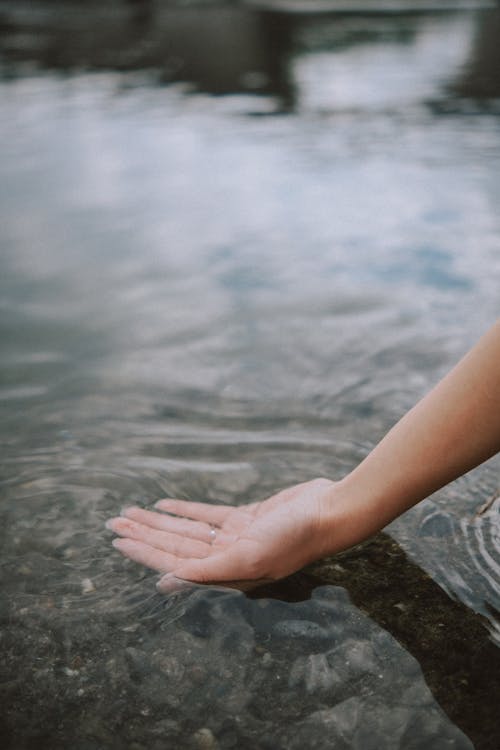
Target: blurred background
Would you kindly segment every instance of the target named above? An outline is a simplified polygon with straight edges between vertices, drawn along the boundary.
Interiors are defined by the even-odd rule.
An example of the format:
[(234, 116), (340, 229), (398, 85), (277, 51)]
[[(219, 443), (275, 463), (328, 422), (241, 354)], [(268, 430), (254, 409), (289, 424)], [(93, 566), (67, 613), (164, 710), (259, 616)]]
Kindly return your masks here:
[[(2, 558), (8, 623), (20, 623), (28, 608), (39, 624), (54, 607), (75, 607), (75, 597), (91, 594), (95, 612), (115, 611), (126, 620), (131, 600), (143, 601), (153, 579), (110, 552), (102, 521), (132, 502), (146, 505), (165, 495), (238, 503), (260, 499), (284, 486), (320, 475), (338, 478), (355, 466), (388, 429), (465, 352), (500, 313), (500, 10), (496, 2), (404, 0), (233, 0), (73, 2), (0, 1), (0, 438), (2, 442)], [(421, 504), (389, 527), (394, 540), (447, 592), (484, 617), (492, 638), (499, 643), (500, 553), (498, 514), (499, 462), (494, 460)], [(13, 646), (13, 663), (21, 670), (22, 648)]]

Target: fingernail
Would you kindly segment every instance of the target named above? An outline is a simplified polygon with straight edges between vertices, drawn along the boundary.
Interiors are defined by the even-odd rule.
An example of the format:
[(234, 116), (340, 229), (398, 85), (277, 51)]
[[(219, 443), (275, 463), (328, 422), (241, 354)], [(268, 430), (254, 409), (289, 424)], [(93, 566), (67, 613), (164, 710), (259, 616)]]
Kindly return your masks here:
[(165, 589), (164, 587), (169, 585), (169, 583), (174, 577), (173, 573), (169, 573), (165, 575), (156, 583), (156, 587), (159, 591), (163, 592)]
[(113, 521), (112, 519), (108, 519), (105, 523), (104, 525), (106, 529), (113, 531)]
[(156, 585), (157, 590), (161, 593), (169, 593), (180, 590), (184, 589), (189, 588), (193, 585), (192, 582), (177, 578), (172, 574), (168, 574), (162, 578)]
[(124, 541), (120, 538), (115, 538), (114, 540), (113, 538), (112, 544), (114, 547), (120, 549), (122, 541)]
[(127, 513), (129, 511), (133, 509), (133, 506), (125, 506), (121, 508), (120, 513), (121, 516), (125, 516)]

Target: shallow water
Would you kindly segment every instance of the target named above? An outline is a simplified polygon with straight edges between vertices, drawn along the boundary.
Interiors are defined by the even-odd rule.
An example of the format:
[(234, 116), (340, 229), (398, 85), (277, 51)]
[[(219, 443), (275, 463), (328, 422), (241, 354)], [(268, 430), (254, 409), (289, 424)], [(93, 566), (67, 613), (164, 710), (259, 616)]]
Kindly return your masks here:
[[(70, 6), (54, 17), (45, 3), (28, 13), (3, 3), (0, 111), (1, 317), (2, 556), (5, 683), (13, 700), (7, 721), (13, 747), (66, 746), (78, 727), (80, 747), (225, 747), (303, 747), (336, 736), (336, 747), (378, 747), (391, 735), (395, 747), (470, 747), (439, 710), (409, 654), (330, 586), (318, 590), (311, 599), (296, 605), (201, 589), (164, 600), (154, 592), (155, 577), (111, 552), (103, 521), (128, 503), (148, 504), (165, 495), (238, 503), (259, 499), (284, 486), (320, 475), (339, 477), (359, 462), (392, 423), (428, 389), (497, 317), (500, 274), (500, 62), (489, 42), (499, 11), (437, 15), (283, 18), (242, 9), (163, 9), (156, 22), (117, 11), (101, 21)], [(496, 459), (421, 504), (388, 529), (416, 562), (452, 595), (486, 618), (492, 639), (500, 643), (500, 557), (498, 502), (479, 512), (498, 489), (499, 463)], [(349, 647), (360, 654), (355, 671), (342, 673)], [(307, 649), (293, 622), (310, 622)], [(29, 686), (27, 699), (18, 698), (16, 681)], [(401, 682), (388, 699), (384, 686), (397, 679)], [(344, 612), (336, 630), (330, 611)], [(379, 716), (378, 729), (367, 720), (370, 713)], [(412, 684), (419, 696), (404, 697)]]

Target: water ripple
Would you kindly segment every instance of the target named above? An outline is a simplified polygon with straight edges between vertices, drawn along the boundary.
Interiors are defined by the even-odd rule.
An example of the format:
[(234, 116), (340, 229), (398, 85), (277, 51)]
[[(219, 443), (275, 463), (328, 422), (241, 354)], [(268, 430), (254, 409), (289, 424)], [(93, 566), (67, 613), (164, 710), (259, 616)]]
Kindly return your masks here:
[[(493, 640), (500, 646), (500, 495), (495, 493), (472, 515), (462, 516), (442, 505), (429, 501), (412, 513), (406, 535), (399, 520), (395, 525), (395, 534), (409, 550), (416, 559), (426, 558), (426, 568), (437, 581), (454, 597), (465, 603), (484, 617)], [(476, 495), (480, 488), (476, 486)]]

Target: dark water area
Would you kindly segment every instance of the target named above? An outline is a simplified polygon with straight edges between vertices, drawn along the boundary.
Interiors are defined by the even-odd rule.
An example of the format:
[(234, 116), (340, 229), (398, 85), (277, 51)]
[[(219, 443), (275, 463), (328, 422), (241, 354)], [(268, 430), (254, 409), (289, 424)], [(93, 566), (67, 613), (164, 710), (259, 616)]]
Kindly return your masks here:
[(391, 425), (436, 382), (499, 315), (500, 235), (500, 11), (493, 7), (435, 13), (402, 2), (404, 12), (301, 12), (272, 3), (0, 3), (0, 346), (1, 535), (0, 728), (3, 748), (152, 749), (170, 748), (471, 748), (497, 750), (500, 679), (500, 462), (496, 458), (407, 512), (374, 541), (252, 596), (203, 586), (163, 598), (155, 591), (156, 576), (114, 553), (103, 521), (130, 503), (148, 506), (164, 495), (241, 505), (315, 476), (341, 477), (358, 463)]

